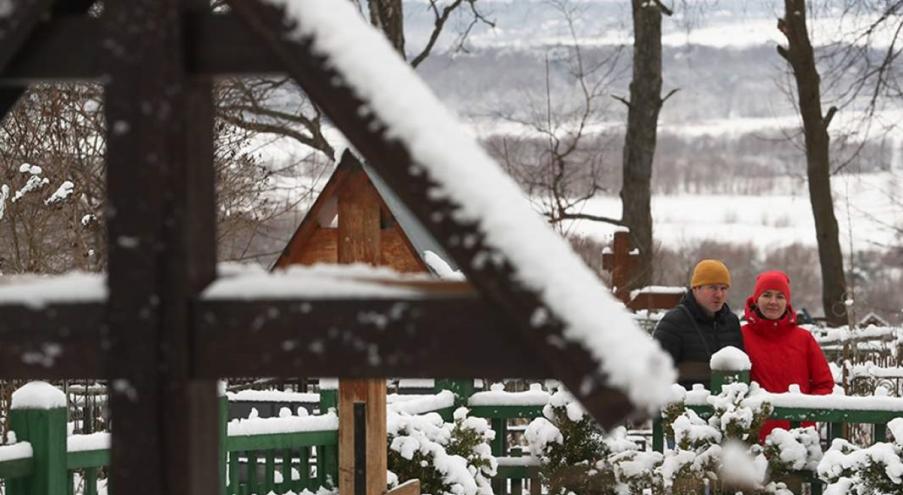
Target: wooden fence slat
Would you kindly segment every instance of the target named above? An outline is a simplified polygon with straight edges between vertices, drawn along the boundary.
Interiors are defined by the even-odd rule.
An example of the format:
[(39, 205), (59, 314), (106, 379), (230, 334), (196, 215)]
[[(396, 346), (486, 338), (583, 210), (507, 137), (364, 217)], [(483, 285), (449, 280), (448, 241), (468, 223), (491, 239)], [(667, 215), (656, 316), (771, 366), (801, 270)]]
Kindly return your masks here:
[(281, 468), (283, 477), (282, 483), (279, 486), (280, 491), (284, 493), (293, 489), (292, 482), (293, 458), (292, 449), (285, 449), (282, 454)]
[(264, 478), (263, 493), (268, 493), (276, 488), (274, 480), (275, 476), (275, 459), (276, 451), (267, 451), (265, 457), (265, 473)]
[(247, 483), (250, 493), (255, 493), (259, 491), (260, 487), (257, 474), (258, 468), (258, 460), (257, 451), (247, 451)]
[(228, 474), (229, 482), (227, 488), (227, 493), (231, 495), (236, 495), (239, 491), (240, 477), (239, 454), (238, 450), (233, 452), (228, 452)]

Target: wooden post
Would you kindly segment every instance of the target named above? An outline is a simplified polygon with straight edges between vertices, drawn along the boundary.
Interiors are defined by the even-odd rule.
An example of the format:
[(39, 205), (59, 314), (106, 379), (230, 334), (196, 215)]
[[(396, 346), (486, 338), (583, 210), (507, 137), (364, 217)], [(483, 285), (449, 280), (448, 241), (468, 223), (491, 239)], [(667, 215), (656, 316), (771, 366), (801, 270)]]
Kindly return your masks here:
[[(387, 489), (387, 470), (386, 381), (382, 379), (367, 379), (357, 380), (341, 379), (339, 383), (339, 476), (338, 485), (340, 495), (353, 495), (361, 489), (355, 486), (355, 473), (358, 467), (355, 458), (355, 430), (354, 412), (355, 404), (365, 404), (366, 452), (363, 477), (366, 481), (365, 494), (383, 494)], [(364, 170), (359, 169), (352, 172), (338, 196), (338, 260), (339, 264), (352, 263), (366, 263), (372, 265), (380, 265), (380, 200), (374, 188), (370, 187)]]
[(607, 248), (603, 254), (603, 269), (611, 272), (612, 276), (611, 282), (615, 296), (625, 304), (632, 311), (644, 310), (667, 309), (675, 307), (680, 301), (683, 295), (681, 288), (652, 289), (644, 288), (635, 298), (631, 297), (630, 284), (635, 277), (640, 258), (637, 249), (632, 249), (630, 231), (622, 230), (614, 233), (612, 250)]
[[(66, 456), (67, 434), (66, 426), (67, 420), (66, 398), (61, 391), (44, 382), (32, 382), (22, 387), (13, 394), (12, 405), (9, 418), (11, 430), (15, 433), (17, 441), (31, 443), (33, 452), (33, 470), (31, 476), (9, 480), (6, 494), (11, 495), (56, 495), (67, 493), (67, 481)], [(17, 407), (17, 394), (27, 388), (29, 394), (41, 393), (42, 397), (51, 399), (52, 407), (43, 407), (38, 404), (27, 403)]]
[(615, 232), (613, 240), (613, 249), (609, 252), (603, 253), (603, 268), (612, 273), (612, 286), (615, 290), (615, 296), (626, 304), (630, 301), (630, 291), (628, 287), (632, 273), (637, 261), (637, 254), (631, 254), (630, 243), (630, 235), (628, 231), (623, 230)]

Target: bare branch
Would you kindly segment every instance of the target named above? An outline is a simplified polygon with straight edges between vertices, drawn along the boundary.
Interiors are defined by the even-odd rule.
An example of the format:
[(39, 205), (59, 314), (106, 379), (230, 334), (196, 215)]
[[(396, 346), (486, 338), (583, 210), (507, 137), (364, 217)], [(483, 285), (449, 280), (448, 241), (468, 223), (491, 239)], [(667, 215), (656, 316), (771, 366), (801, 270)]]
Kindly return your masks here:
[(412, 67), (416, 68), (421, 62), (427, 58), (438, 39), (443, 29), (445, 24), (452, 12), (458, 8), (464, 0), (457, 0), (446, 6), (440, 13), (436, 0), (430, 0), (430, 4), (435, 16), (434, 22), (434, 26), (427, 43), (421, 51), (411, 62)]
[(824, 119), (824, 125), (825, 129), (828, 129), (833, 118), (838, 110), (839, 109), (835, 106), (831, 106), (828, 110)]
[(662, 3), (661, 0), (653, 0), (653, 1), (659, 8), (664, 15), (669, 16), (669, 17), (673, 15), (673, 10)]
[(668, 92), (664, 98), (662, 98), (660, 105), (662, 105), (663, 106), (666, 101), (680, 90), (680, 88), (674, 88)]
[(618, 101), (619, 101), (629, 108), (631, 107), (631, 103), (625, 98), (617, 95), (611, 95), (612, 98)]

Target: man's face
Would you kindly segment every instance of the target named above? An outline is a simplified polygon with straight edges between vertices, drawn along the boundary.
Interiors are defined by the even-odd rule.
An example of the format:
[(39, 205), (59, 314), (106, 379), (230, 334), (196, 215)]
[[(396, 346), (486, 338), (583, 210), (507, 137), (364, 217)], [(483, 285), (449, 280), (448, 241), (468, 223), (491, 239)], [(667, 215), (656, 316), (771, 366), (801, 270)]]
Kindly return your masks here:
[(698, 304), (710, 315), (717, 313), (725, 304), (727, 297), (729, 286), (721, 284), (714, 284), (712, 285), (703, 285), (692, 288), (693, 295)]

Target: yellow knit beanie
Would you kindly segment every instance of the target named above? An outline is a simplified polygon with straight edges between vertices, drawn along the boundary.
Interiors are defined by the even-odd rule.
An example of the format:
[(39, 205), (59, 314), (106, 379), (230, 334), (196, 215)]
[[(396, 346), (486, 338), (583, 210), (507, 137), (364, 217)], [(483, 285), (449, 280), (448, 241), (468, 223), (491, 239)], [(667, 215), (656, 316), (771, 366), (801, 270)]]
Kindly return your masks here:
[(690, 288), (706, 285), (715, 285), (722, 284), (729, 287), (731, 284), (731, 279), (730, 274), (726, 266), (721, 261), (710, 259), (706, 259), (699, 262), (694, 268), (690, 283)]

